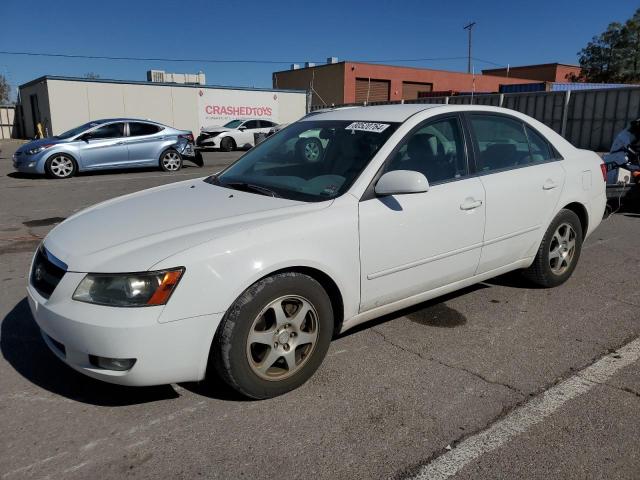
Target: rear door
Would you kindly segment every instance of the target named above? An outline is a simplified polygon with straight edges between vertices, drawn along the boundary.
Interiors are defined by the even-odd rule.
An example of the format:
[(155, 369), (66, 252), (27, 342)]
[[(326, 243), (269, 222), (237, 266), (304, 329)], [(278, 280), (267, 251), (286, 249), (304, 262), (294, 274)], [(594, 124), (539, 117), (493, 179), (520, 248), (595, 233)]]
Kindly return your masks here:
[(486, 191), (486, 222), (482, 253), (478, 273), (483, 273), (508, 265), (535, 254), (542, 234), (549, 224), (563, 188), (565, 173), (553, 150), (543, 136), (517, 118), (498, 114), (473, 113), (467, 116), (473, 139), (477, 172)]
[(128, 136), (126, 140), (126, 145), (128, 148), (128, 153), (129, 165), (134, 166), (153, 165), (157, 164), (166, 139), (162, 134), (163, 127), (154, 124), (143, 122), (128, 122)]
[(100, 126), (83, 136), (84, 145), (80, 146), (81, 161), (84, 167), (88, 169), (117, 167), (126, 164), (128, 157), (127, 149), (124, 144), (125, 126), (125, 122), (116, 122)]

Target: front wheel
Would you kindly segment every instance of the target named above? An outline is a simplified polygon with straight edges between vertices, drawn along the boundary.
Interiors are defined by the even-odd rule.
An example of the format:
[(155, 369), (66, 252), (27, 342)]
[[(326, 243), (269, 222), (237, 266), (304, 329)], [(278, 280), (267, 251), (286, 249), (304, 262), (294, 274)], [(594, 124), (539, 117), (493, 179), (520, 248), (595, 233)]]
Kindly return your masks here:
[(244, 292), (227, 312), (220, 325), (212, 346), (212, 358), (218, 374), (235, 390), (253, 399), (263, 399), (278, 396), (298, 387), (307, 381), (320, 365), (328, 350), (333, 330), (333, 310), (327, 293), (317, 281), (306, 275), (293, 272), (288, 272), (271, 276), (259, 281)]
[(220, 146), (221, 150), (228, 152), (235, 150), (236, 146), (236, 144), (233, 138), (229, 137), (225, 137), (221, 139)]
[(162, 153), (159, 164), (162, 170), (168, 172), (175, 172), (181, 169), (182, 165), (182, 157), (176, 150), (170, 149)]
[(60, 153), (51, 156), (45, 163), (45, 170), (47, 175), (52, 178), (59, 179), (70, 178), (77, 172), (77, 166), (75, 160), (68, 155)]
[(524, 271), (524, 275), (533, 282), (545, 288), (554, 287), (564, 283), (572, 275), (580, 256), (583, 239), (582, 227), (578, 216), (572, 211), (563, 208), (556, 216), (547, 230), (544, 236), (532, 265)]

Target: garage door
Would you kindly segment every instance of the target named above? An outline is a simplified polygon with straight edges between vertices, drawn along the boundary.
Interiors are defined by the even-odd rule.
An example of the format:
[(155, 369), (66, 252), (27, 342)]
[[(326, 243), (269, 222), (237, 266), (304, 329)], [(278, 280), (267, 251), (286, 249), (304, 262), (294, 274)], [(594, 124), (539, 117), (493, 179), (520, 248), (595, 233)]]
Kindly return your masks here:
[(433, 87), (432, 83), (408, 82), (403, 82), (403, 88), (402, 99), (407, 100), (411, 100), (416, 99), (421, 97), (420, 93), (421, 94), (432, 91)]
[(372, 79), (356, 78), (356, 93), (355, 100), (357, 103), (366, 102), (374, 102), (389, 101), (390, 85), (390, 80), (376, 80)]

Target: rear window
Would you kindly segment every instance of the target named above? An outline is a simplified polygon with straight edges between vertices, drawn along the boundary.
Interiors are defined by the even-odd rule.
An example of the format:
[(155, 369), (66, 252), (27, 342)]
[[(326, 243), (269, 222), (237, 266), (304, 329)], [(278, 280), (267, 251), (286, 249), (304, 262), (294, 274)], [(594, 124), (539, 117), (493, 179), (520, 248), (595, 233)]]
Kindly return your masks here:
[(152, 124), (133, 122), (129, 123), (129, 136), (137, 136), (150, 135), (156, 133), (161, 130), (161, 127)]

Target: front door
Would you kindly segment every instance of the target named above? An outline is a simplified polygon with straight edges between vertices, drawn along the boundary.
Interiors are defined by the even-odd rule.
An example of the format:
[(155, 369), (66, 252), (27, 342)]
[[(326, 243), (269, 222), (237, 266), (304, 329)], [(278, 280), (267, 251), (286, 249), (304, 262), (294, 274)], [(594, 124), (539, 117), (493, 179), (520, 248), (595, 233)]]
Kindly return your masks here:
[(126, 165), (128, 158), (128, 153), (126, 145), (124, 145), (124, 123), (119, 122), (103, 125), (93, 130), (84, 136), (83, 144), (80, 150), (82, 164), (86, 169), (101, 168), (113, 168)]
[(388, 161), (385, 170), (415, 170), (424, 174), (431, 185), (426, 193), (378, 197), (362, 200), (359, 205), (361, 260), (361, 312), (443, 286), (473, 276), (478, 266), (481, 250), (485, 218), (484, 189), (479, 178), (469, 176), (465, 143), (458, 117), (452, 116), (428, 121), (414, 129)]

